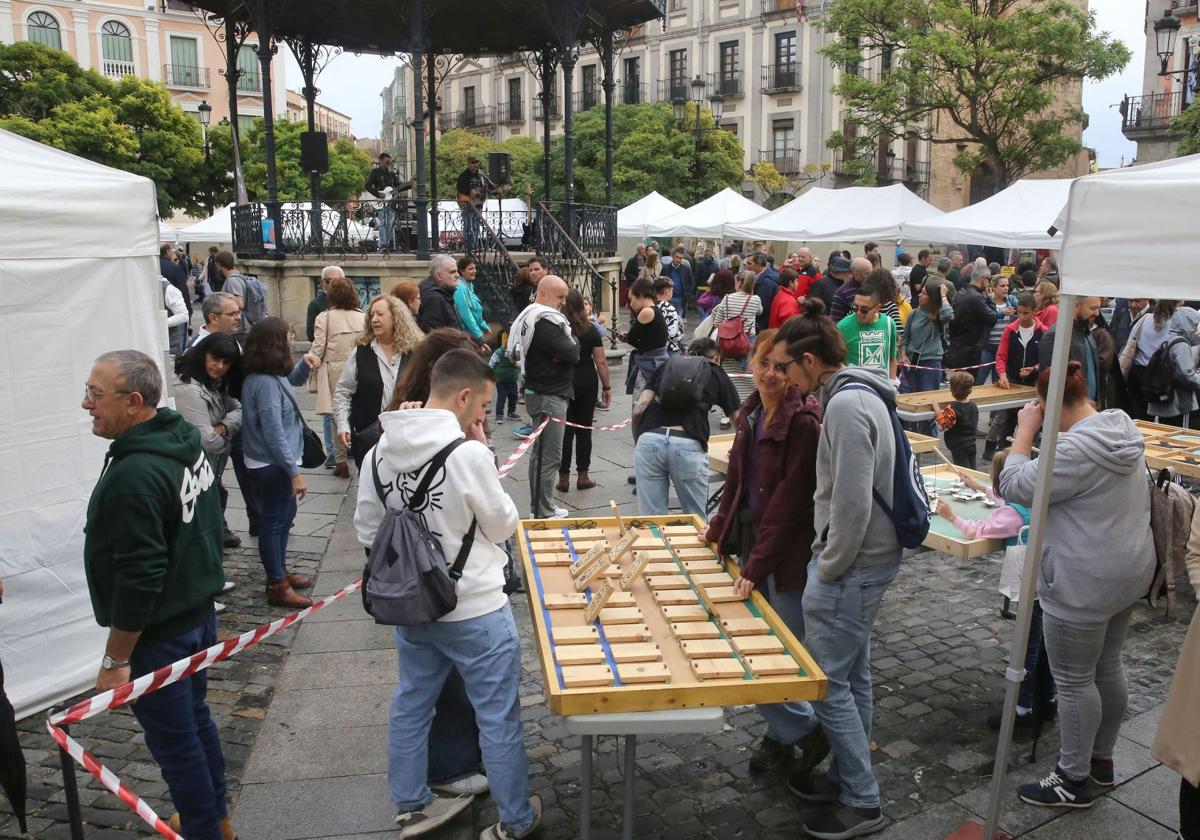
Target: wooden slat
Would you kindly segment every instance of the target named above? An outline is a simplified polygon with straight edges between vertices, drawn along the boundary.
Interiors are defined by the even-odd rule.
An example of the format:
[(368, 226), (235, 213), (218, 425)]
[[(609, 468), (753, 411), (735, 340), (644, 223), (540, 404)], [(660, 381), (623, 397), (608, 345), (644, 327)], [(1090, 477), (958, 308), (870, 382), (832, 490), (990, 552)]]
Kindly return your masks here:
[(676, 554), (680, 560), (709, 560), (716, 561), (716, 557), (711, 549), (707, 548), (684, 548), (676, 550)]
[(539, 567), (550, 567), (569, 566), (572, 561), (571, 555), (567, 553), (557, 553), (539, 550), (535, 552), (534, 560)]
[(733, 586), (717, 586), (715, 587), (704, 587), (704, 593), (706, 598), (714, 603), (720, 603), (738, 601), (744, 600), (743, 596), (737, 593)]
[(690, 621), (686, 622), (671, 623), (672, 634), (680, 641), (694, 639), (719, 639), (720, 631), (716, 625), (709, 621)]
[(613, 624), (629, 624), (642, 623), (643, 617), (639, 608), (635, 607), (615, 607), (602, 610), (599, 617), (600, 622), (604, 625)]
[(663, 657), (657, 644), (651, 642), (637, 643), (613, 644), (611, 648), (613, 659), (618, 663), (650, 661), (659, 661)]
[(695, 604), (698, 600), (697, 595), (690, 589), (684, 590), (655, 590), (653, 593), (655, 600), (662, 606)]
[(741, 680), (745, 674), (743, 667), (734, 658), (725, 658), (721, 659), (696, 659), (690, 660), (691, 669), (699, 680), (725, 679), (736, 679)]
[(671, 674), (667, 664), (659, 662), (642, 662), (642, 663), (618, 665), (617, 671), (622, 682), (626, 684), (655, 683), (671, 683)]
[(668, 537), (675, 536), (687, 536), (700, 534), (700, 531), (693, 525), (669, 525), (660, 528), (661, 533)]
[(746, 635), (748, 636), (733, 637), (732, 642), (734, 649), (743, 656), (752, 656), (781, 653), (785, 650), (784, 646), (778, 638), (768, 635)]
[(653, 639), (650, 628), (643, 624), (629, 623), (631, 624), (610, 624), (603, 627), (606, 640), (611, 644), (626, 642), (639, 642)]
[(708, 573), (694, 573), (690, 575), (693, 582), (698, 584), (703, 587), (711, 587), (734, 586), (734, 580), (727, 572), (710, 572)]
[(663, 562), (652, 562), (648, 564), (644, 571), (645, 576), (671, 574), (680, 574), (680, 567), (674, 562)]
[(683, 560), (683, 565), (689, 574), (710, 573), (714, 573), (724, 571), (721, 565), (715, 558), (708, 559), (701, 559)]
[(721, 625), (727, 634), (731, 636), (760, 635), (771, 633), (770, 627), (763, 619), (755, 617), (748, 618), (722, 619)]
[(697, 604), (666, 606), (662, 608), (663, 615), (669, 621), (707, 621), (710, 617), (709, 611), (705, 606)]
[(725, 639), (717, 638), (715, 639), (705, 639), (681, 640), (680, 645), (685, 654), (691, 659), (728, 657), (732, 655), (733, 651), (729, 642)]
[(698, 548), (706, 546), (705, 542), (698, 534), (693, 534), (688, 536), (671, 536), (667, 538), (670, 546), (675, 549)]
[(554, 653), (556, 660), (561, 666), (599, 664), (606, 662), (605, 653), (599, 644), (578, 644), (574, 645), (565, 645), (555, 648)]
[(598, 641), (598, 630), (593, 626), (568, 626), (566, 627), (555, 627), (551, 629), (552, 640), (555, 646), (594, 643)]
[(688, 579), (680, 573), (673, 575), (660, 575), (650, 576), (646, 578), (647, 584), (653, 591), (666, 590), (689, 589), (690, 585)]
[(574, 688), (592, 686), (609, 686), (613, 684), (613, 677), (611, 671), (607, 665), (578, 665), (562, 667), (563, 683), (568, 688)]
[(547, 609), (555, 610), (560, 609), (582, 609), (586, 606), (587, 600), (583, 593), (546, 593), (542, 599)]
[(754, 676), (787, 675), (796, 674), (799, 670), (799, 665), (790, 655), (784, 654), (753, 656), (745, 657), (744, 661)]

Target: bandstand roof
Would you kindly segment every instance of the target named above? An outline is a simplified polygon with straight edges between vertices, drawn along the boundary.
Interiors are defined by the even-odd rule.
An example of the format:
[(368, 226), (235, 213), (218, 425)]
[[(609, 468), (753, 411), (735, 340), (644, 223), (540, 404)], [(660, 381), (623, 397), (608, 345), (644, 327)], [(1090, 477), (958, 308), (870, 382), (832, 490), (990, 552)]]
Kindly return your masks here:
[[(261, 0), (269, 8), (273, 33), (277, 38), (308, 37), (314, 44), (334, 46), (349, 51), (387, 54), (413, 51), (414, 14), (424, 8), (424, 37), (436, 52), (470, 54), (502, 54), (539, 49), (549, 44), (557, 44), (564, 29), (575, 31), (575, 42), (585, 41), (604, 32), (624, 30), (664, 15), (665, 0), (495, 0), (485, 3), (474, 0), (411, 0), (399, 3), (389, 0)], [(247, 0), (193, 0), (192, 5), (222, 18), (250, 19)], [(577, 28), (567, 16), (579, 16)]]

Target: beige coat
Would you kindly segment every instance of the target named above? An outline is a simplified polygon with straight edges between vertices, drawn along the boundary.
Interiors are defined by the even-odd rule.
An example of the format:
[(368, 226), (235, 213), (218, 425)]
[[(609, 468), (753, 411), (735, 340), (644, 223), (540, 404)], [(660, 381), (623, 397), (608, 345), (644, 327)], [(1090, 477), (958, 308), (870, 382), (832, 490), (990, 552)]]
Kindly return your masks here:
[(317, 385), (316, 414), (333, 414), (332, 398), (339, 377), (348, 359), (356, 350), (358, 337), (364, 332), (365, 314), (359, 310), (328, 309), (317, 316), (314, 327), (314, 339), (310, 351), (322, 360), (322, 364), (315, 374)]
[[(1190, 627), (1180, 653), (1175, 675), (1160, 723), (1153, 749), (1154, 757), (1173, 769), (1195, 786), (1200, 786), (1200, 729), (1197, 725), (1197, 711), (1200, 707), (1200, 607), (1194, 613)], [(1200, 504), (1193, 519), (1186, 557), (1189, 578), (1193, 586), (1200, 589)]]

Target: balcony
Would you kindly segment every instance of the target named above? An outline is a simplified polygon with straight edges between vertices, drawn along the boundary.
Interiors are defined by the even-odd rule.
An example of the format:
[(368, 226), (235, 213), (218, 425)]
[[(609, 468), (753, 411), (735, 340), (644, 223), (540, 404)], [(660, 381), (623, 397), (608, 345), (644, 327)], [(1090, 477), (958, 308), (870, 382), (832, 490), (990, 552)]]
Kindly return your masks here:
[[(542, 121), (546, 119), (545, 109), (542, 98), (535, 95), (533, 111), (533, 117), (535, 121)], [(561, 117), (562, 113), (562, 106), (561, 101), (557, 96), (552, 99), (550, 106), (550, 119), (557, 119)]]
[(692, 96), (689, 79), (685, 79), (660, 80), (658, 88), (658, 96), (656, 101), (662, 103), (671, 103), (678, 98), (687, 101), (691, 101)]
[(602, 89), (597, 85), (591, 88), (587, 88), (575, 92), (573, 96), (573, 109), (575, 113), (578, 113), (589, 110), (603, 104), (603, 96)]
[(501, 101), (499, 105), (497, 113), (499, 123), (506, 125), (511, 125), (522, 124), (524, 121), (524, 114), (523, 101), (519, 100), (513, 101)]
[(712, 91), (721, 94), (727, 100), (733, 98), (740, 98), (744, 95), (743, 78), (741, 71), (734, 70), (708, 74), (709, 84)]
[(760, 0), (761, 4), (760, 9), (760, 13), (761, 17), (769, 17), (779, 15), (796, 14), (797, 6), (795, 0)]
[(801, 85), (800, 63), (796, 62), (763, 65), (761, 77), (761, 92), (769, 94), (800, 91)]
[(926, 185), (930, 182), (930, 163), (923, 161), (906, 159), (894, 156), (885, 156), (881, 161), (877, 153), (869, 155), (864, 161), (845, 157), (843, 150), (837, 150), (834, 155), (833, 166), (833, 174), (856, 180), (870, 171), (874, 174), (876, 182), (882, 185), (894, 183), (902, 183), (910, 187)]
[(106, 77), (118, 81), (129, 75), (136, 75), (135, 65), (132, 61), (108, 59), (106, 58), (102, 60), (102, 72)]
[(163, 68), (163, 77), (167, 86), (172, 87), (200, 88), (205, 89), (209, 88), (209, 72), (207, 68), (184, 65), (165, 64)]
[(496, 124), (494, 107), (490, 106), (475, 106), (477, 107), (451, 112), (443, 115), (441, 121), (441, 127), (443, 131), (455, 129), (477, 130), (481, 129), (487, 130)]
[(765, 162), (770, 163), (780, 174), (787, 175), (800, 173), (803, 168), (799, 149), (784, 147), (768, 150), (760, 150), (758, 158), (760, 163)]
[(620, 82), (618, 95), (620, 103), (628, 105), (638, 105), (648, 102), (647, 87), (645, 83), (642, 83), (635, 77), (627, 81)]
[(262, 90), (261, 76), (257, 70), (253, 72), (247, 72), (244, 70), (238, 78), (237, 85), (237, 89), (239, 93), (247, 93), (260, 94)]
[(1167, 94), (1151, 94), (1139, 96), (1127, 97), (1121, 102), (1122, 132), (1129, 140), (1155, 133), (1168, 133), (1171, 121), (1187, 107), (1182, 90)]

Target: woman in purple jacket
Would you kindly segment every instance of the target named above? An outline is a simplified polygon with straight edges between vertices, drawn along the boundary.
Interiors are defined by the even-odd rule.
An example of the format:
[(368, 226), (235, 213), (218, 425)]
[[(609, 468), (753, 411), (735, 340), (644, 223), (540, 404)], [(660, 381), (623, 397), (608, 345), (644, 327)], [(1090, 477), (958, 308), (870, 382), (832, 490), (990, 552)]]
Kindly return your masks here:
[[(797, 637), (803, 639), (804, 627), (801, 603), (814, 534), (813, 503), (816, 486), (816, 453), (821, 424), (821, 408), (815, 399), (803, 395), (767, 358), (774, 345), (775, 329), (759, 333), (750, 366), (756, 387), (741, 406), (720, 505), (709, 524), (706, 539), (721, 546), (723, 553), (737, 554), (742, 569), (735, 588), (746, 598), (757, 587)], [(758, 705), (768, 725), (766, 734), (750, 760), (751, 771), (782, 770), (809, 772), (828, 754), (829, 746), (808, 702)], [(802, 749), (801, 757), (793, 762), (797, 745)]]

